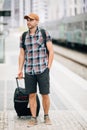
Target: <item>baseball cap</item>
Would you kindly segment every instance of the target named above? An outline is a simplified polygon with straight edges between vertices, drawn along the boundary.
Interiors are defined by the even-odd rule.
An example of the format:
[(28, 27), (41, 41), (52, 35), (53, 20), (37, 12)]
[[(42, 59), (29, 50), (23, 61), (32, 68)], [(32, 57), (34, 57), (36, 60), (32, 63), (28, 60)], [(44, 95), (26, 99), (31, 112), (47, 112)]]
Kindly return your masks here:
[(24, 16), (24, 19), (28, 19), (28, 18), (37, 20), (38, 22), (39, 20), (39, 16), (38, 15), (34, 13), (30, 13), (30, 14)]

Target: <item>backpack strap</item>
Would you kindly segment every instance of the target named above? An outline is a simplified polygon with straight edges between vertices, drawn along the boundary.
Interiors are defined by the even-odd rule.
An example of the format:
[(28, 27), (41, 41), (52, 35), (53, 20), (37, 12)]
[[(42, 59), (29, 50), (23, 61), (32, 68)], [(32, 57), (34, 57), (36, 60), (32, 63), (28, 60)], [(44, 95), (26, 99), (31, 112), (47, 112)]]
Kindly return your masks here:
[(46, 45), (46, 34), (45, 30), (41, 28), (42, 38), (43, 36), (45, 46), (46, 48), (47, 54), (49, 54), (49, 52)]
[(27, 31), (23, 33), (22, 36), (22, 41), (23, 43), (22, 44), (25, 51), (25, 43), (24, 45), (25, 41), (25, 38), (28, 31)]
[(44, 40), (45, 45), (46, 47), (46, 33), (44, 29), (41, 29), (42, 36)]

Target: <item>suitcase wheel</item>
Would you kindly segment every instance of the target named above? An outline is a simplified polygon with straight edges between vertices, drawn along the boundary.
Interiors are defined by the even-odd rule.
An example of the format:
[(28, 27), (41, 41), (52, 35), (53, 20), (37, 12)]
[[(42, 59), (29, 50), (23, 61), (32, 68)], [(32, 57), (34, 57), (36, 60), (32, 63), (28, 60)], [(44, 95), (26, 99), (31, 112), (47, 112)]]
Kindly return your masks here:
[(18, 115), (17, 114), (18, 118), (22, 118), (20, 117), (22, 116)]

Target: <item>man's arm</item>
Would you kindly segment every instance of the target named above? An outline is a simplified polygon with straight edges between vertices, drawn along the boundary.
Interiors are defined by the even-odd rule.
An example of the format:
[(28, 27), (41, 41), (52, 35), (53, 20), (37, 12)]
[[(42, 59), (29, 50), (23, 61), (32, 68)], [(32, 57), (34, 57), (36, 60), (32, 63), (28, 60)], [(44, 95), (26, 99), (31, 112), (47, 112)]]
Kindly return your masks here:
[(51, 41), (49, 41), (46, 43), (47, 47), (47, 48), (49, 52), (48, 63), (48, 67), (50, 70), (53, 60), (54, 56), (53, 45)]
[(18, 74), (18, 78), (22, 78), (23, 77), (23, 73), (22, 70), (23, 72), (23, 68), (25, 57), (25, 53), (23, 48), (20, 48), (19, 59), (19, 63)]

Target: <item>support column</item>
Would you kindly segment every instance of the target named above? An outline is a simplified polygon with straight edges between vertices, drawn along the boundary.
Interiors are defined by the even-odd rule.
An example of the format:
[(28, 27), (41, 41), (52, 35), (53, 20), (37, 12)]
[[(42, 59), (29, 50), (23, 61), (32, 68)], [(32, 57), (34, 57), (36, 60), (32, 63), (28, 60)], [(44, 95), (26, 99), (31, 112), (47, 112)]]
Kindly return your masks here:
[(30, 7), (31, 9), (30, 4), (30, 0), (25, 0), (25, 14), (24, 15), (31, 13), (30, 12)]
[(20, 27), (23, 26), (23, 19), (24, 21), (23, 16), (24, 18), (23, 11), (23, 0), (19, 0), (19, 25)]
[(13, 28), (15, 25), (15, 17), (14, 4), (14, 0), (11, 0), (11, 24)]

